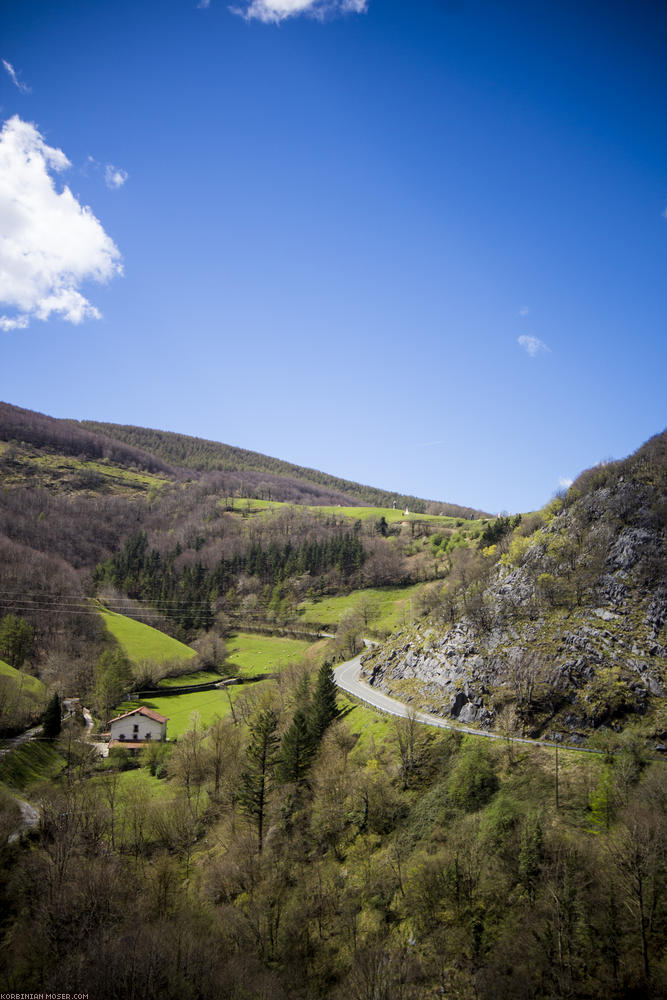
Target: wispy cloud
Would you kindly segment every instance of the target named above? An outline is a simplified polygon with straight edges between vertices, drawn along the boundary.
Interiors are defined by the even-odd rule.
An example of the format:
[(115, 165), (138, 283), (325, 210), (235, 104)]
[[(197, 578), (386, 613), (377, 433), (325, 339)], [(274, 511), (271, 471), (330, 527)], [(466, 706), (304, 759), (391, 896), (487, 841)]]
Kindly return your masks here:
[(115, 190), (123, 186), (127, 180), (129, 175), (126, 171), (121, 168), (117, 168), (110, 164), (107, 164), (105, 168), (105, 182), (108, 188)]
[[(321, 20), (328, 16), (351, 13), (364, 13), (368, 7), (369, 0), (246, 0), (242, 5), (230, 6), (230, 10), (248, 20), (257, 20), (267, 23), (277, 24), (291, 17), (302, 15), (307, 15)], [(200, 3), (200, 6), (207, 6), (207, 3)]]
[(563, 489), (568, 489), (573, 483), (573, 479), (566, 477), (560, 477), (558, 481), (559, 483), (559, 487)]
[(527, 306), (522, 306), (519, 310), (519, 316), (524, 317), (526, 317), (530, 312), (530, 308)]
[(0, 303), (11, 312), (0, 316), (0, 330), (26, 329), (31, 319), (47, 320), (54, 314), (75, 325), (87, 318), (100, 318), (100, 313), (79, 290), (84, 281), (106, 282), (122, 271), (120, 252), (89, 207), (79, 203), (67, 186), (58, 192), (52, 175), (72, 166), (62, 150), (48, 146), (35, 126), (14, 116), (5, 123), (0, 136), (0, 230), (4, 234), (0, 246)]
[(443, 444), (443, 440), (434, 440), (436, 441), (431, 441), (414, 444), (416, 448), (425, 448), (437, 446)]
[(91, 155), (89, 154), (83, 168), (83, 173), (87, 174), (89, 168), (97, 172), (103, 174), (105, 183), (108, 188), (112, 190), (117, 190), (125, 184), (129, 177), (128, 172), (121, 168), (116, 167), (112, 164), (104, 164), (98, 161)]
[(667, 220), (667, 206), (666, 206), (661, 214), (664, 219)]
[(31, 88), (20, 80), (12, 64), (2, 58), (2, 64), (5, 70), (14, 84), (22, 94), (27, 94), (31, 93)]
[(550, 352), (549, 347), (538, 338), (533, 336), (526, 335), (518, 336), (518, 344), (528, 353), (531, 358), (542, 352)]

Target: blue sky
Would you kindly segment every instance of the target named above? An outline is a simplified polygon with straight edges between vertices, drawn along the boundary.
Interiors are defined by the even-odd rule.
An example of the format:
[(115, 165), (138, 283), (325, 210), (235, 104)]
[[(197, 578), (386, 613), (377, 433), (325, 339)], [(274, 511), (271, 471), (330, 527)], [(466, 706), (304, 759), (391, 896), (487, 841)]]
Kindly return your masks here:
[(657, 4), (436, 0), (257, 0), (239, 3), (129, 0), (4, 0), (2, 11), (0, 210), (4, 257), (0, 266), (0, 399), (56, 416), (97, 419), (162, 428), (223, 441), (370, 484), (492, 510), (526, 510), (540, 506), (566, 481), (597, 461), (626, 455), (665, 426), (667, 180), (666, 11)]

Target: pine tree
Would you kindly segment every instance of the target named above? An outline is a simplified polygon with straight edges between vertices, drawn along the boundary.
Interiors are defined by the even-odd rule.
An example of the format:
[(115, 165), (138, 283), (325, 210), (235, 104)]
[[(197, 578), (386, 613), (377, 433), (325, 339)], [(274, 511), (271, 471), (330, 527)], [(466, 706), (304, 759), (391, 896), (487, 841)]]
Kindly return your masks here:
[(304, 712), (299, 709), (295, 712), (292, 724), (285, 733), (282, 742), (276, 772), (277, 780), (281, 783), (305, 784), (307, 773), (312, 763), (316, 747)]
[(278, 750), (279, 739), (276, 733), (279, 718), (271, 708), (259, 712), (250, 727), (251, 734), (250, 741), (245, 753), (246, 765), (241, 775), (238, 801), (244, 812), (255, 822), (257, 829), (259, 850), (262, 851), (264, 823), (269, 792)]
[(327, 662), (322, 665), (318, 673), (317, 685), (314, 694), (312, 706), (310, 712), (309, 729), (315, 743), (319, 743), (327, 728), (341, 714), (336, 702), (337, 689), (331, 665)]
[(59, 734), (61, 730), (61, 703), (58, 694), (54, 694), (48, 703), (42, 718), (44, 739), (55, 739)]

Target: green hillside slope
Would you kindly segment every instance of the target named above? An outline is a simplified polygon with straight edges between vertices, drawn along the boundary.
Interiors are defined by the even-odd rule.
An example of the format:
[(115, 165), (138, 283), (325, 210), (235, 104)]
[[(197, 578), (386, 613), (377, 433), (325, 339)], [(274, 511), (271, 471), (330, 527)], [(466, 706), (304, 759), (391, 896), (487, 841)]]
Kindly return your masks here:
[(196, 657), (195, 651), (184, 644), (152, 627), (117, 613), (102, 609), (100, 613), (108, 630), (121, 646), (130, 660), (135, 663), (145, 660), (153, 660), (159, 663), (174, 660), (187, 660)]

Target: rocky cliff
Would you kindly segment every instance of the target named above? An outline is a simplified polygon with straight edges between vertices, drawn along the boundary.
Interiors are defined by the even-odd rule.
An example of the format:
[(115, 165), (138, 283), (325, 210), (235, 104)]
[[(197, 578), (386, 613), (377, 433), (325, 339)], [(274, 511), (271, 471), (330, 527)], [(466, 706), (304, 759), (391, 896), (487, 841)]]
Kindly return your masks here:
[(365, 678), (385, 691), (420, 707), (483, 727), (499, 727), (574, 739), (603, 724), (617, 726), (641, 717), (646, 735), (664, 740), (667, 677), (667, 580), (665, 556), (667, 529), (667, 434), (661, 434), (625, 461), (605, 464), (583, 474), (567, 493), (536, 515), (529, 515), (498, 544), (479, 551), (476, 565), (459, 575), (458, 585), (446, 582), (431, 603), (431, 613), (367, 654), (362, 664)]

